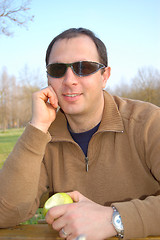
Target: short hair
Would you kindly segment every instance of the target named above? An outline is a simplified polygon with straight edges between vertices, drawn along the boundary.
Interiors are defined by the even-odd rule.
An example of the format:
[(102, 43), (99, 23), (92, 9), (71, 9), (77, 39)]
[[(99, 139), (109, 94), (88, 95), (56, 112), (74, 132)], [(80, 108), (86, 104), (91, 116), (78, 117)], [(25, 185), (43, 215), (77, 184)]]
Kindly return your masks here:
[(47, 50), (46, 53), (46, 64), (47, 66), (49, 62), (49, 58), (50, 56), (51, 50), (55, 42), (61, 39), (68, 39), (76, 37), (80, 35), (85, 35), (91, 38), (95, 44), (97, 49), (100, 60), (100, 63), (105, 64), (103, 65), (108, 66), (108, 60), (106, 47), (104, 43), (97, 37), (96, 36), (91, 30), (83, 28), (71, 28), (61, 33), (54, 38), (49, 45)]

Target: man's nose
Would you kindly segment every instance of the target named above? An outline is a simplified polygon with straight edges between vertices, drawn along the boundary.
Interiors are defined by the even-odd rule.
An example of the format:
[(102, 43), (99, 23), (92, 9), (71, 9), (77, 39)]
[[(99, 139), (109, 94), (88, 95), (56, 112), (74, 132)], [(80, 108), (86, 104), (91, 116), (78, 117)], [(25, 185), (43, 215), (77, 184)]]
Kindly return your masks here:
[(64, 76), (64, 84), (68, 84), (75, 85), (78, 83), (78, 77), (73, 71), (71, 67), (68, 67)]

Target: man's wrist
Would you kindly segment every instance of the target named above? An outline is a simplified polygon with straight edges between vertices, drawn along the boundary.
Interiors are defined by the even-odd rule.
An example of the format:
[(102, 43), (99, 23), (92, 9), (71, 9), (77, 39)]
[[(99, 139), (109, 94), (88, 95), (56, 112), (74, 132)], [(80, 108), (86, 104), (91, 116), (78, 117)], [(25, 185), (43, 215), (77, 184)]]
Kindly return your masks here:
[(45, 124), (37, 123), (33, 121), (31, 121), (30, 124), (34, 127), (40, 130), (45, 133), (49, 132), (48, 131), (49, 126)]

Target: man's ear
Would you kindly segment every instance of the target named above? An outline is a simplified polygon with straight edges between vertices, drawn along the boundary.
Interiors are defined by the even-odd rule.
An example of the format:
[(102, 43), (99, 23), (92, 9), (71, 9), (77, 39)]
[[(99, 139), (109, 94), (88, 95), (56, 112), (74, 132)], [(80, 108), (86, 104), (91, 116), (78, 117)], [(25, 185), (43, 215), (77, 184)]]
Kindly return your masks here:
[(107, 81), (109, 78), (111, 74), (111, 68), (110, 67), (106, 67), (104, 70), (104, 73), (102, 74), (103, 78), (103, 88), (107, 87), (106, 86)]

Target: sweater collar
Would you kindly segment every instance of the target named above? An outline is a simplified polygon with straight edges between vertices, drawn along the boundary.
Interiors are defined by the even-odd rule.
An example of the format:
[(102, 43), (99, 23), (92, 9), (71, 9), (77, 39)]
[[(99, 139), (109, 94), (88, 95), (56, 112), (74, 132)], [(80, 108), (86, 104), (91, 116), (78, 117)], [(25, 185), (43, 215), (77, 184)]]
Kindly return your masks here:
[(104, 107), (101, 124), (100, 123), (99, 131), (108, 131), (119, 132), (123, 132), (124, 128), (122, 120), (120, 113), (118, 109), (118, 106), (115, 101), (113, 97), (108, 92), (104, 91)]
[[(124, 128), (121, 116), (119, 110), (118, 112), (118, 107), (116, 103), (113, 98), (108, 92), (104, 91), (104, 108), (101, 123), (99, 127), (98, 132), (112, 131), (113, 132), (123, 132)], [(73, 140), (68, 130), (67, 125), (67, 121), (65, 115), (59, 110), (58, 112), (55, 120), (51, 125), (49, 129), (49, 133), (51, 134), (52, 140), (53, 141), (73, 141)]]

